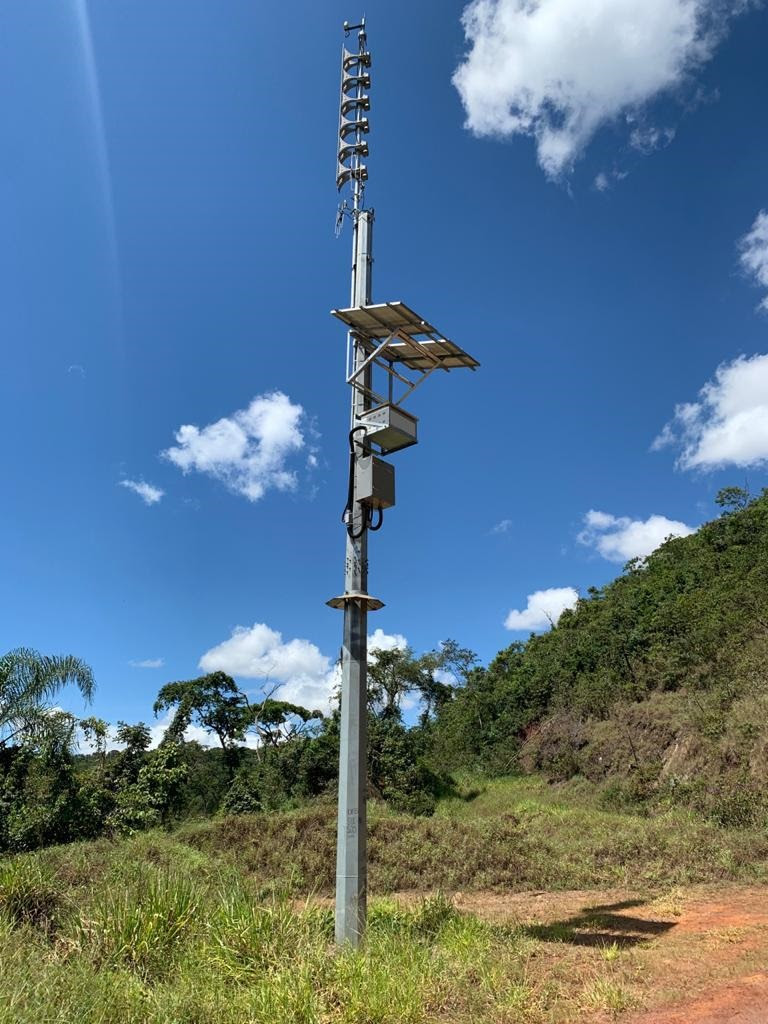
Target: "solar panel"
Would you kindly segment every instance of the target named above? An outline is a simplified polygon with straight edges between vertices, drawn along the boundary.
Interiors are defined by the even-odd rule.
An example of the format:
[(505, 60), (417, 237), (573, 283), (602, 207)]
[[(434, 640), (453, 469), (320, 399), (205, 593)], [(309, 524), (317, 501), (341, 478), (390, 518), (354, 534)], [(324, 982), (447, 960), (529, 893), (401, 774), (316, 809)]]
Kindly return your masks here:
[(401, 302), (392, 302), (331, 311), (333, 315), (343, 322), (356, 334), (369, 341), (376, 343), (395, 336), (397, 340), (389, 343), (381, 352), (381, 357), (392, 363), (397, 362), (413, 370), (427, 370), (437, 367), (445, 369), (462, 368), (476, 369), (480, 364), (453, 342), (443, 337), (435, 327)]

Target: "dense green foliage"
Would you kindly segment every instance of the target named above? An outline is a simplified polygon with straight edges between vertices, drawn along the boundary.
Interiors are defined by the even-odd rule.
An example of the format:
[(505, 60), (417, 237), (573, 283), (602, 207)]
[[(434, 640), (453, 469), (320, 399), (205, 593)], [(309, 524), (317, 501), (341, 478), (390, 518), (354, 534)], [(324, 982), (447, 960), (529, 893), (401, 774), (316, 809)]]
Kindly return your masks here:
[[(19, 674), (20, 652), (13, 652), (0, 664), (14, 667), (14, 687), (6, 686), (7, 694), (26, 693), (23, 718), (8, 711), (8, 742), (0, 744), (0, 850), (20, 851), (104, 834), (119, 835), (217, 813), (243, 814), (289, 807), (334, 790), (338, 772), (339, 710), (327, 717), (269, 694), (255, 702), (223, 671), (163, 685), (154, 706), (155, 713), (172, 712), (160, 747), (150, 751), (151, 731), (145, 723), (119, 723), (113, 737), (106, 722), (92, 716), (77, 722), (72, 715), (52, 713), (41, 701), (53, 686), (51, 665), (58, 668), (61, 684), (74, 680), (89, 697), (93, 683), (87, 668), (73, 659), (40, 659)], [(474, 656), (450, 643), (417, 659), (409, 650), (374, 652), (371, 663), (369, 717), (369, 775), (372, 794), (400, 810), (430, 814), (439, 794), (450, 790), (450, 783), (426, 766), (427, 737), (435, 714), (450, 695), (452, 688), (435, 676), (458, 668)], [(402, 720), (401, 702), (410, 693), (423, 698), (420, 727), (409, 730)], [(191, 723), (206, 729), (219, 740), (219, 748), (208, 749), (182, 738)], [(94, 751), (86, 755), (73, 752), (80, 736)], [(116, 740), (121, 749), (107, 749)]]
[[(451, 640), (418, 657), (408, 648), (373, 651), (369, 667), (369, 782), (371, 795), (396, 811), (431, 815), (439, 799), (452, 793), (455, 772), (469, 769), (491, 775), (530, 769), (556, 781), (582, 776), (601, 786), (606, 807), (629, 808), (651, 804), (686, 804), (725, 826), (768, 824), (768, 677), (768, 492), (753, 501), (739, 488), (728, 488), (717, 497), (723, 513), (691, 536), (669, 540), (646, 559), (632, 561), (615, 581), (589, 593), (548, 632), (509, 647), (482, 669), (471, 652)], [(265, 693), (255, 702), (223, 671), (163, 685), (153, 708), (172, 714), (160, 748), (150, 751), (150, 730), (144, 723), (118, 725), (119, 750), (108, 750), (108, 725), (97, 718), (76, 719), (50, 708), (49, 699), (69, 681), (90, 698), (94, 683), (87, 665), (71, 657), (49, 658), (21, 649), (0, 658), (0, 848), (16, 851), (103, 834), (122, 834), (217, 814), (246, 814), (296, 807), (313, 798), (334, 795), (338, 767), (339, 709), (326, 717)], [(191, 723), (209, 730), (220, 746), (208, 749), (182, 738)], [(95, 752), (86, 756), (72, 752), (77, 735), (86, 738)], [(403, 707), (415, 708), (405, 722)]]
[(768, 739), (768, 492), (751, 502), (742, 490), (729, 487), (717, 497), (723, 513), (688, 537), (669, 540), (646, 559), (630, 562), (622, 575), (602, 589), (593, 589), (547, 633), (508, 647), (486, 668), (472, 671), (466, 684), (440, 712), (431, 750), (433, 763), (442, 770), (470, 766), (494, 772), (520, 767), (544, 771), (554, 780), (581, 774), (606, 784), (606, 799), (621, 803), (661, 797), (691, 804), (727, 823), (744, 824), (767, 820), (766, 786)]
[(51, 706), (50, 701), (67, 684), (74, 683), (87, 701), (93, 696), (94, 682), (89, 665), (70, 655), (48, 657), (30, 649), (19, 648), (0, 657), (0, 848), (29, 848), (70, 838), (74, 835), (78, 788), (73, 777), (71, 751), (76, 725), (75, 717)]

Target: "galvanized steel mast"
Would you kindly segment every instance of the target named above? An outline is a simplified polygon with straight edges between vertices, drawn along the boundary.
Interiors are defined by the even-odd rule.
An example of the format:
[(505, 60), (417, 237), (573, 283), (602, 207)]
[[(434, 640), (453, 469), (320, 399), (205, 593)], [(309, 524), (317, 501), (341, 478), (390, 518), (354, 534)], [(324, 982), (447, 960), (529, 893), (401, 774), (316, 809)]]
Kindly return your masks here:
[[(370, 407), (370, 399), (364, 389), (352, 388), (350, 433), (352, 500), (345, 512), (347, 526), (341, 698), (341, 722), (337, 846), (335, 933), (337, 943), (358, 946), (365, 930), (367, 885), (367, 669), (368, 509), (357, 501), (359, 457), (362, 453), (353, 429), (361, 414)], [(371, 304), (372, 238), (373, 211), (364, 209), (364, 194), (367, 171), (362, 161), (367, 152), (368, 119), (363, 116), (370, 106), (368, 95), (370, 58), (364, 20), (357, 26), (344, 25), (345, 33), (358, 28), (358, 53), (343, 48), (340, 107), (338, 188), (351, 181), (352, 189), (353, 250), (350, 306), (359, 307)], [(349, 363), (358, 370), (367, 356), (361, 339), (352, 331), (348, 338)]]
[(367, 156), (370, 62), (364, 18), (358, 25), (344, 24), (345, 34), (358, 30), (358, 52), (343, 48), (336, 185), (339, 190), (348, 182), (352, 188), (352, 204), (345, 200), (339, 208), (339, 227), (348, 215), (353, 221), (353, 258), (350, 308), (330, 311), (348, 328), (347, 382), (352, 388), (347, 505), (343, 516), (346, 530), (345, 592), (327, 603), (344, 611), (342, 667), (336, 894), (336, 941), (341, 945), (359, 946), (365, 931), (367, 883), (367, 613), (382, 607), (382, 602), (368, 593), (368, 530), (378, 530), (385, 510), (395, 505), (395, 468), (381, 457), (417, 444), (417, 418), (401, 406), (433, 372), (462, 368), (477, 369), (478, 362), (402, 301), (372, 304), (371, 289), (373, 211), (364, 208), (364, 194), (368, 173), (362, 159)]

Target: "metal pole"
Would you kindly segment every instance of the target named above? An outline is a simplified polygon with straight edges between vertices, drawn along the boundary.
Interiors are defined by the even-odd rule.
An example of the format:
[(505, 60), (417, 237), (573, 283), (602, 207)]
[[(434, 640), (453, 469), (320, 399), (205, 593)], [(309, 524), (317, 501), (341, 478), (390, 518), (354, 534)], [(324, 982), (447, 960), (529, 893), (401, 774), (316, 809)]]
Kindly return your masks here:
[[(358, 947), (365, 933), (367, 890), (367, 608), (362, 601), (347, 601), (344, 607), (342, 662), (341, 717), (337, 839), (335, 936), (337, 944)], [(351, 286), (351, 306), (369, 305), (371, 301), (373, 211), (362, 209), (364, 185), (358, 176), (353, 181), (353, 256)], [(368, 536), (366, 526), (367, 510), (357, 502), (359, 446), (355, 444), (353, 466), (353, 508), (346, 542), (345, 593), (368, 593)], [(370, 405), (366, 392), (352, 387), (351, 426)], [(350, 339), (352, 350), (352, 365), (356, 369), (362, 365), (367, 354), (361, 341), (353, 334)], [(361, 54), (365, 49), (366, 38), (364, 20), (358, 37)], [(369, 369), (360, 384), (370, 387)], [(360, 167), (360, 158), (356, 155), (352, 166)], [(361, 142), (362, 133), (358, 130), (355, 141)]]
[[(338, 814), (335, 934), (337, 943), (357, 947), (363, 937), (366, 915), (367, 867), (367, 609), (363, 602), (350, 601), (345, 604), (342, 661), (341, 719)], [(352, 537), (348, 534), (346, 543), (345, 592), (366, 594), (368, 587), (368, 533), (362, 526), (366, 510), (354, 500), (352, 523)], [(355, 215), (352, 305), (370, 304), (372, 211), (360, 211)], [(369, 405), (366, 395), (354, 387), (352, 401), (352, 420)], [(366, 357), (365, 349), (353, 335), (353, 366), (358, 367)], [(358, 478), (358, 455), (354, 459), (354, 485), (356, 498)]]
[[(379, 529), (382, 520), (372, 527), (373, 507), (383, 510), (394, 502), (393, 468), (379, 459), (369, 464), (387, 472), (393, 488), (389, 499), (365, 489), (360, 468), (361, 454), (371, 455), (371, 442), (383, 454), (416, 443), (416, 419), (398, 410), (413, 426), (394, 432), (400, 443), (383, 445), (369, 416), (364, 424), (360, 422), (378, 398), (372, 397), (373, 367), (377, 357), (394, 337), (394, 331), (385, 342), (365, 328), (368, 318), (386, 327), (376, 310), (405, 310), (403, 325), (395, 327), (405, 353), (396, 357), (421, 376), (414, 382), (396, 372), (390, 363), (383, 367), (383, 355), (377, 362), (389, 375), (390, 414), (435, 368), (478, 367), (479, 363), (447, 339), (441, 340), (435, 329), (402, 303), (388, 303), (361, 313), (359, 308), (371, 306), (373, 211), (364, 209), (364, 194), (368, 171), (361, 158), (369, 153), (364, 137), (368, 132), (368, 120), (360, 115), (369, 109), (370, 63), (364, 17), (359, 25), (344, 24), (345, 35), (358, 28), (359, 53), (343, 50), (336, 180), (338, 190), (348, 183), (352, 184), (353, 206), (350, 212), (346, 200), (339, 206), (338, 229), (349, 212), (353, 221), (353, 251), (351, 309), (331, 311), (352, 328), (347, 341), (347, 382), (352, 383), (349, 491), (344, 516), (347, 532), (344, 594), (327, 601), (331, 607), (344, 609), (341, 700), (335, 931), (336, 943), (357, 948), (364, 937), (366, 918), (367, 871), (367, 614), (384, 605), (368, 593), (368, 528)], [(394, 402), (393, 376), (408, 388), (404, 395)]]

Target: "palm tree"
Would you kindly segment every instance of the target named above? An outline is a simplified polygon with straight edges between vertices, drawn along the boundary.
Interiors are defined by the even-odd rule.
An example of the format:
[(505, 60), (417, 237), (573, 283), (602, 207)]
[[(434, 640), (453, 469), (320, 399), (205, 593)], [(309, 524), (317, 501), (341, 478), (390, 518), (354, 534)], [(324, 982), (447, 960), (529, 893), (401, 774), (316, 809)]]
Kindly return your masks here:
[(95, 687), (92, 671), (86, 663), (72, 655), (46, 656), (28, 648), (17, 648), (0, 657), (0, 749), (11, 743), (36, 742), (54, 732), (60, 734), (63, 730), (71, 736), (73, 721), (72, 717), (50, 706), (50, 699), (67, 684), (74, 683), (89, 703)]

